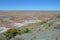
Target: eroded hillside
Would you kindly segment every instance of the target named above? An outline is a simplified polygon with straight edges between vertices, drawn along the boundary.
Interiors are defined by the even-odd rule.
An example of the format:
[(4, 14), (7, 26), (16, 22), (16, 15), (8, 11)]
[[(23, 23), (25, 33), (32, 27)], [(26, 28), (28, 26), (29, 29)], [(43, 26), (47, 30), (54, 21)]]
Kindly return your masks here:
[[(55, 11), (55, 12), (51, 12), (51, 11), (49, 11), (47, 12), (45, 11), (43, 12), (43, 11), (23, 11), (23, 12), (22, 11), (20, 12), (20, 11), (16, 11), (16, 12), (15, 11), (8, 11), (7, 13), (5, 10), (4, 12), (0, 12), (1, 15), (0, 15), (0, 40), (60, 40), (59, 38), (60, 38), (60, 15), (59, 12)], [(9, 14), (9, 13), (13, 13), (13, 14)], [(16, 13), (15, 16), (14, 13)], [(18, 13), (21, 13), (21, 14)], [(24, 14), (24, 13), (26, 13)], [(5, 14), (4, 13), (5, 13)], [(31, 14), (30, 13), (31, 13)], [(33, 13), (33, 14), (32, 14)], [(38, 14), (37, 14), (38, 13)], [(51, 14), (50, 14), (51, 13)], [(19, 14), (19, 15), (18, 15)], [(22, 14), (22, 15), (21, 14)]]

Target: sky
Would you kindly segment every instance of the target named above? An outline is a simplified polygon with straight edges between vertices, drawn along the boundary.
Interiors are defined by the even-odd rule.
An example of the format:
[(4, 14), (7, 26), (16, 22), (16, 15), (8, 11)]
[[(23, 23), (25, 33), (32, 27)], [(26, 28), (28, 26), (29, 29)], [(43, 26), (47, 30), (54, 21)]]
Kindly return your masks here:
[(60, 10), (60, 0), (0, 0), (0, 10)]

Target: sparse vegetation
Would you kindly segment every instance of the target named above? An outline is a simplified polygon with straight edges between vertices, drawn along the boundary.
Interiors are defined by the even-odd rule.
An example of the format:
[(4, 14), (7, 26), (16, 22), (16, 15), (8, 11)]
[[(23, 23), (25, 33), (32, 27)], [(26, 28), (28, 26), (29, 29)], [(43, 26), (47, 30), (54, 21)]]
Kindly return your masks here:
[(3, 34), (9, 39), (13, 37), (16, 36), (17, 32), (17, 30), (15, 29), (10, 29), (8, 30)]
[[(12, 22), (13, 25), (13, 21), (14, 23), (22, 23), (23, 24), (23, 26), (20, 26), (20, 24), (19, 25), (20, 27), (17, 26), (15, 26), (15, 28), (13, 28), (13, 26), (10, 27), (11, 28), (3, 33), (2, 33), (2, 36), (5, 36), (0, 38), (0, 40), (4, 40), (2, 39), (3, 38), (5, 39), (6, 38), (7, 40), (10, 40), (12, 38), (13, 40), (24, 40), (24, 39), (26, 40), (25, 38), (27, 37), (27, 38), (30, 38), (32, 36), (32, 39), (31, 40), (36, 40), (39, 39), (42, 36), (42, 38), (46, 38), (46, 37), (43, 37), (46, 34), (49, 33), (47, 36), (48, 37), (50, 33), (48, 31), (50, 31), (51, 30), (52, 32), (51, 32), (51, 35), (53, 32), (51, 29), (48, 28), (52, 26), (53, 27), (52, 25), (53, 25), (54, 22), (56, 22), (54, 21), (54, 22), (51, 22), (50, 20), (53, 20), (53, 18), (49, 20), (42, 20), (42, 22), (40, 22), (40, 20), (37, 18), (37, 16), (32, 16), (32, 18), (27, 16), (28, 17), (28, 19), (24, 18), (25, 16), (23, 15), (24, 17), (21, 18), (21, 19), (20, 18), (22, 15), (21, 16), (19, 15), (19, 16), (16, 16), (16, 18), (15, 17), (14, 15), (12, 19), (9, 18), (7, 18), (7, 16), (6, 16), (6, 19), (10, 19), (10, 22)], [(30, 23), (31, 24), (25, 25), (24, 21), (25, 22), (25, 19), (28, 22), (27, 20), (36, 20), (37, 19), (39, 20), (39, 23)], [(3, 25), (5, 24), (5, 27), (7, 25), (7, 28), (8, 26), (11, 26), (7, 23), (4, 22), (5, 20), (4, 21), (1, 20), (1, 22), (3, 22), (4, 24)], [(60, 18), (60, 14), (57, 17), (58, 20)], [(50, 18), (50, 16), (47, 16), (48, 18)], [(34, 35), (29, 35), (30, 33)], [(24, 22), (20, 22), (20, 20)], [(47, 31), (47, 33), (45, 31)], [(18, 38), (17, 36), (19, 36)], [(5, 17), (3, 18), (4, 19)], [(14, 20), (11, 20), (14, 19)], [(47, 29), (47, 30), (44, 29)], [(16, 19), (18, 19), (16, 20)], [(40, 25), (42, 25), (40, 26)], [(40, 29), (38, 30), (38, 29)], [(32, 32), (34, 32), (32, 33)], [(26, 34), (26, 33), (28, 33)], [(25, 36), (27, 36), (25, 37)], [(50, 39), (48, 38), (48, 39)], [(46, 16), (46, 15), (45, 15)], [(43, 16), (44, 17), (44, 16)], [(18, 17), (19, 17), (19, 18)], [(8, 20), (9, 21), (9, 20)], [(32, 21), (33, 22), (33, 21)], [(49, 22), (48, 21), (49, 21)], [(46, 23), (46, 24), (45, 23)], [(44, 24), (45, 24), (45, 25)], [(59, 25), (60, 26), (60, 25)], [(56, 28), (56, 27), (55, 27)], [(59, 28), (59, 27), (58, 27)], [(52, 28), (53, 29), (53, 28)], [(49, 29), (49, 30), (48, 29)], [(48, 31), (47, 31), (48, 30)], [(54, 30), (55, 31), (55, 30)], [(59, 32), (60, 32), (60, 31)], [(23, 35), (24, 34), (24, 35)], [(26, 35), (25, 35), (26, 34)], [(28, 35), (27, 34), (28, 34)], [(43, 35), (43, 36), (42, 36)], [(30, 37), (29, 37), (30, 36)], [(16, 38), (17, 37), (17, 38)], [(24, 37), (24, 38), (23, 38)], [(27, 39), (28, 40), (28, 39)], [(29, 40), (30, 40), (30, 39)], [(43, 40), (44, 40), (44, 39)]]
[(26, 27), (24, 33), (27, 33), (31, 31), (27, 28)]
[(57, 18), (60, 18), (60, 14), (58, 14)]
[(0, 38), (0, 40), (2, 40), (2, 38)]
[(41, 25), (49, 21), (47, 20), (41, 20), (43, 21), (39, 24)]
[(48, 29), (50, 27), (46, 26), (45, 29)]
[(32, 31), (28, 28), (24, 28), (22, 29), (17, 29), (17, 33), (21, 35), (22, 34), (26, 33), (30, 33)]
[(48, 23), (48, 25), (49, 27), (53, 25), (53, 23)]

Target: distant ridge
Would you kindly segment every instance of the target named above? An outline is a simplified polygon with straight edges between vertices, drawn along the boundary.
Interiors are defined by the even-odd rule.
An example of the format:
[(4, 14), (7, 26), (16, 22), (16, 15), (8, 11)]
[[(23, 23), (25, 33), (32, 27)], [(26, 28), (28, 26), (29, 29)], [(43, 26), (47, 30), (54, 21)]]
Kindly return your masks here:
[(0, 10), (0, 15), (34, 15), (45, 14), (45, 13), (48, 14), (59, 14), (60, 12), (60, 11), (54, 10)]

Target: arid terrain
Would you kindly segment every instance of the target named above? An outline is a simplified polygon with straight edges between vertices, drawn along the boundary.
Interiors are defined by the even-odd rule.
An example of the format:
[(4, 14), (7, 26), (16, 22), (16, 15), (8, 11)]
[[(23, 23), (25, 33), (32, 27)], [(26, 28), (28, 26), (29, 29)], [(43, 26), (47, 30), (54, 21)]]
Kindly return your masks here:
[(1, 10), (0, 13), (0, 15), (17, 15), (19, 16), (22, 15), (20, 16), (25, 15), (34, 15), (45, 14), (53, 14), (60, 13), (60, 11), (45, 11), (33, 10), (22, 10), (18, 11), (20, 10), (15, 11), (11, 10), (13, 11), (4, 10), (6, 11)]
[[(25, 20), (35, 20), (33, 19), (38, 20), (43, 20), (47, 19), (48, 20), (52, 18), (58, 14), (60, 13), (60, 11), (0, 11), (0, 26), (2, 26), (9, 27), (7, 26), (12, 27), (11, 24), (13, 22), (19, 23), (24, 21)], [(4, 24), (4, 25), (3, 26), (3, 24)]]
[(35, 11), (37, 10), (33, 11), (32, 10), (28, 11), (10, 11), (4, 10), (6, 11), (0, 10), (0, 40), (60, 40), (59, 37), (60, 39), (60, 11), (37, 11), (39, 10)]

